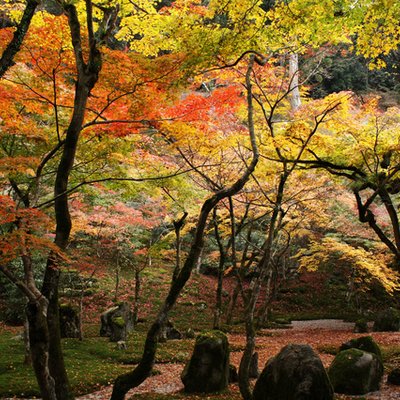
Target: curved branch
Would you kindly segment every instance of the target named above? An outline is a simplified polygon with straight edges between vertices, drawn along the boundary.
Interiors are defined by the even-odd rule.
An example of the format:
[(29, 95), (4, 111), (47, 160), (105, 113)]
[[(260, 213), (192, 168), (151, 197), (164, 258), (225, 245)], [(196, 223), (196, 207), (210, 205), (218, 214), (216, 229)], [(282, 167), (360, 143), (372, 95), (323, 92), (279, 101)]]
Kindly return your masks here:
[(0, 80), (4, 75), (8, 69), (14, 65), (14, 59), (15, 55), (19, 52), (20, 48), (28, 30), (32, 19), (36, 9), (39, 4), (39, 0), (28, 0), (23, 14), (21, 19), (11, 41), (6, 48), (3, 53), (0, 60)]

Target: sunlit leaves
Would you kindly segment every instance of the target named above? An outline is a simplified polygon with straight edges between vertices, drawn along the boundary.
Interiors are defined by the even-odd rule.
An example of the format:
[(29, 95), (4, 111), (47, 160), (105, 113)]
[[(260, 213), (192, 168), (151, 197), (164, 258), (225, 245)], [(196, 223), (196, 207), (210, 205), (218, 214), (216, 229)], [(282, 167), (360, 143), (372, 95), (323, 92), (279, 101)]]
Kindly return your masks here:
[(345, 265), (349, 265), (355, 268), (355, 273), (358, 277), (359, 283), (365, 285), (373, 278), (377, 279), (385, 288), (390, 293), (399, 288), (399, 276), (394, 271), (387, 267), (387, 260), (382, 256), (377, 256), (361, 247), (355, 247), (348, 244), (333, 237), (326, 237), (319, 241), (312, 242), (307, 249), (300, 250), (296, 256), (298, 258), (300, 267), (309, 270), (316, 270), (321, 266), (330, 262), (333, 262)]

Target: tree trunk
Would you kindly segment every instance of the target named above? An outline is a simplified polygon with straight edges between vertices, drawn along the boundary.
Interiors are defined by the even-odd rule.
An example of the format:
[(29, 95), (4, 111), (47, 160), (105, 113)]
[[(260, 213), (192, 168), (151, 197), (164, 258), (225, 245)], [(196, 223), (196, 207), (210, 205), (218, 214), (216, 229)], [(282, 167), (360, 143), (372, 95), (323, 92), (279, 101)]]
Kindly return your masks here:
[(231, 325), (232, 324), (233, 316), (233, 311), (235, 310), (239, 293), (240, 293), (241, 287), (240, 283), (238, 281), (231, 296), (229, 305), (227, 313), (226, 323), (227, 325)]
[[(60, 161), (58, 165), (54, 187), (54, 205), (56, 220), (56, 232), (55, 243), (62, 251), (67, 248), (72, 225), (67, 191), (70, 174), (74, 164), (79, 138), (85, 115), (87, 101), (91, 90), (97, 82), (101, 66), (101, 53), (97, 50), (92, 27), (92, 10), (91, 0), (86, 0), (86, 8), (88, 27), (89, 59), (87, 65), (84, 61), (81, 40), (81, 29), (76, 8), (73, 4), (65, 4), (65, 10), (68, 18), (78, 75), (75, 89), (74, 106), (70, 122), (66, 131), (65, 141)], [(58, 288), (59, 284), (59, 261), (57, 255), (51, 253), (48, 259), (42, 291), (43, 295), (47, 297), (49, 304), (47, 319), (48, 319), (48, 328), (51, 333), (49, 351), (49, 366), (56, 385), (57, 400), (70, 400), (74, 397), (70, 389), (62, 352), (59, 322)]]
[(289, 98), (292, 111), (296, 111), (301, 105), (301, 98), (299, 88), (299, 72), (298, 53), (289, 53), (289, 91), (290, 93)]
[(24, 327), (23, 336), (25, 351), (24, 361), (24, 365), (28, 365), (31, 366), (32, 364), (32, 359), (30, 347), (29, 332), (29, 322), (27, 316), (26, 316), (24, 320)]
[(55, 381), (56, 385), (57, 400), (70, 400), (74, 398), (70, 388), (68, 377), (66, 371), (61, 343), (61, 338), (59, 318), (59, 298), (58, 291), (60, 271), (57, 266), (52, 266), (52, 262), (50, 259), (46, 270), (42, 290), (42, 294), (48, 299), (49, 303), (47, 317), (49, 334), (49, 367), (51, 374)]
[(138, 321), (139, 306), (141, 287), (141, 282), (140, 271), (138, 267), (137, 267), (135, 271), (135, 287), (134, 298), (133, 319), (135, 325), (136, 325)]
[(240, 391), (244, 400), (252, 400), (253, 396), (250, 388), (249, 377), (249, 372), (251, 360), (255, 347), (255, 338), (254, 315), (256, 304), (259, 297), (261, 286), (264, 282), (266, 277), (270, 270), (271, 266), (271, 260), (272, 248), (276, 234), (276, 227), (280, 211), (282, 205), (285, 185), (290, 173), (285, 169), (281, 175), (277, 190), (276, 198), (268, 230), (264, 247), (263, 246), (264, 253), (257, 267), (257, 271), (260, 274), (254, 278), (248, 291), (247, 302), (245, 306), (246, 336), (246, 346), (241, 361), (239, 371), (239, 385)]
[(26, 3), (25, 9), (17, 28), (14, 33), (13, 38), (8, 45), (4, 51), (0, 59), (0, 78), (2, 78), (9, 68), (14, 65), (14, 57), (19, 51), (21, 47), (23, 41), (28, 30), (36, 9), (40, 2), (41, 1), (35, 0), (28, 0)]
[(176, 237), (176, 263), (175, 268), (173, 274), (172, 280), (175, 280), (179, 274), (180, 270), (181, 260), (181, 230), (183, 226), (188, 213), (185, 211), (182, 217), (177, 221), (173, 221), (174, 228)]
[(117, 262), (115, 273), (115, 289), (114, 298), (114, 302), (117, 303), (118, 299), (119, 292), (120, 276), (120, 268), (119, 257), (119, 253), (118, 251), (116, 258), (116, 264)]
[(272, 274), (273, 272), (271, 268), (270, 269), (267, 278), (266, 283), (266, 287), (265, 298), (262, 306), (259, 311), (257, 321), (257, 327), (260, 328), (264, 327), (264, 326), (268, 320), (269, 316), (271, 297), (271, 292)]
[(213, 215), (214, 231), (220, 254), (219, 264), (218, 269), (218, 280), (216, 294), (216, 305), (214, 313), (214, 317), (213, 328), (216, 329), (221, 329), (222, 301), (223, 277), (226, 257), (226, 253), (219, 234), (217, 216), (217, 210), (218, 209), (214, 208)]
[(30, 346), (32, 359), (32, 363), (43, 400), (57, 400), (55, 388), (55, 382), (49, 370), (49, 332), (47, 322), (47, 314), (48, 302), (45, 297), (42, 297), (35, 302), (30, 301), (27, 305), (26, 311), (29, 324), (29, 330)]

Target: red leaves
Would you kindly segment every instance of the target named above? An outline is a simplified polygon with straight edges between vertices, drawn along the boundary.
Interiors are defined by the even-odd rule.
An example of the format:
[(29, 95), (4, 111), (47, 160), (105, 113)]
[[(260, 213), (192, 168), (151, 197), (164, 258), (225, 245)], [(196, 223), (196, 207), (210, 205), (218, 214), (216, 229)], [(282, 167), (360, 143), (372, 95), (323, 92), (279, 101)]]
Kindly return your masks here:
[(39, 210), (31, 208), (18, 208), (14, 201), (9, 197), (4, 195), (0, 197), (0, 222), (2, 235), (0, 233), (0, 263), (7, 263), (22, 255), (36, 251), (43, 252), (53, 251), (59, 254), (59, 249), (55, 246), (47, 235), (47, 228), (50, 222), (49, 218), (45, 214)]
[(207, 121), (235, 111), (242, 104), (243, 100), (240, 87), (235, 85), (232, 85), (218, 88), (207, 94), (201, 93), (191, 93), (177, 103), (174, 107), (169, 110), (169, 114), (171, 118), (175, 118), (186, 122), (193, 121)]

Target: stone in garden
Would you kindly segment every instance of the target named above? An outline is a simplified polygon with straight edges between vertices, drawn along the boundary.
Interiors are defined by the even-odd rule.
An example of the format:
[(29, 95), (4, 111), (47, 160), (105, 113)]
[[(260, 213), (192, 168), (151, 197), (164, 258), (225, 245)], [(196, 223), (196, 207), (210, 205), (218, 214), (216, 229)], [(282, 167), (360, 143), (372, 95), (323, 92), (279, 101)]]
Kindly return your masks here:
[(292, 400), (296, 399), (317, 400), (333, 400), (334, 396), (332, 387), (329, 381), (327, 374), (319, 357), (309, 345), (290, 344), (284, 347), (278, 355), (269, 360), (257, 381), (254, 388), (253, 395), (254, 400)]
[(101, 321), (100, 336), (106, 337), (110, 337), (110, 341), (115, 342), (122, 341), (126, 340), (127, 333), (132, 331), (134, 327), (133, 314), (128, 303), (122, 302), (116, 306), (109, 309), (101, 314)]
[(220, 331), (215, 330), (203, 333), (197, 336), (194, 349), (191, 358), (185, 367), (182, 373), (181, 378), (184, 385), (184, 391), (188, 393), (198, 392), (199, 393), (207, 393), (218, 392), (226, 389), (229, 381), (229, 347), (228, 340), (225, 334)]
[(367, 333), (368, 331), (368, 325), (366, 320), (364, 319), (358, 319), (356, 322), (355, 320), (354, 333)]
[(382, 362), (382, 354), (379, 346), (378, 345), (371, 336), (362, 336), (364, 337), (354, 338), (347, 342), (342, 344), (340, 347), (340, 351), (347, 350), (353, 348), (354, 348), (375, 354)]
[(60, 304), (59, 309), (60, 333), (62, 338), (79, 338), (79, 317), (77, 311), (69, 304)]
[(400, 385), (400, 368), (394, 368), (394, 369), (390, 371), (387, 378), (387, 382), (390, 384), (395, 385)]
[(183, 336), (181, 332), (174, 327), (173, 323), (169, 320), (168, 320), (165, 325), (163, 329), (161, 331), (159, 337), (159, 341), (162, 342), (166, 342), (167, 340), (182, 339)]
[(329, 377), (334, 388), (335, 392), (352, 395), (361, 395), (369, 392), (378, 390), (383, 374), (383, 365), (381, 360), (374, 354), (355, 348), (350, 349), (339, 352), (333, 361), (328, 371)]
[(387, 310), (383, 311), (377, 315), (374, 321), (373, 327), (373, 331), (381, 332), (390, 331), (400, 331), (400, 315), (398, 311), (393, 308), (388, 308)]

